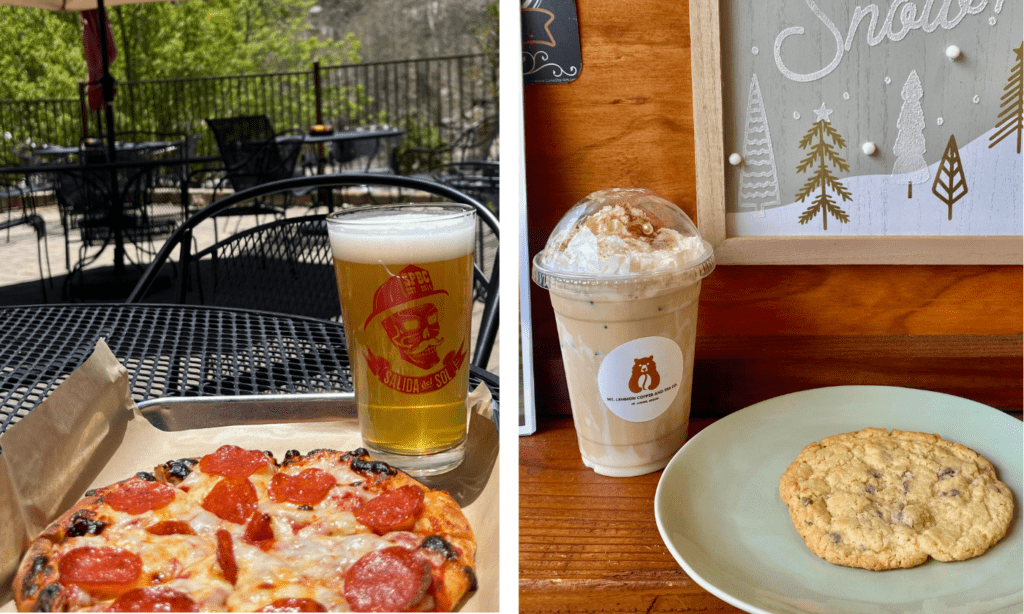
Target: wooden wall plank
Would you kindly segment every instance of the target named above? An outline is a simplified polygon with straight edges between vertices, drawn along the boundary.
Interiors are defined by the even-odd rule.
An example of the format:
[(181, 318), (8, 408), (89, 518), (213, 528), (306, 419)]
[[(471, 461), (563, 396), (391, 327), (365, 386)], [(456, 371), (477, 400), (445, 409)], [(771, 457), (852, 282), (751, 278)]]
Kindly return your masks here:
[[(1022, 332), (1024, 297), (1021, 266), (733, 265), (719, 267), (705, 280), (701, 295), (693, 412), (721, 415), (777, 394), (826, 385), (864, 383), (925, 388), (966, 397), (1019, 414), (1022, 404)], [(529, 223), (526, 231), (531, 257), (542, 248), (553, 226), (574, 203), (595, 190), (612, 187), (647, 187), (670, 199), (696, 219), (696, 176), (688, 4), (640, 0), (626, 6), (613, 0), (577, 2), (583, 62), (580, 78), (568, 84), (526, 86), (524, 93), (525, 147)], [(534, 324), (535, 376), (541, 414), (567, 415), (569, 410), (554, 321), (547, 292), (530, 283)], [(791, 354), (773, 349), (766, 361), (765, 347), (794, 347)]]

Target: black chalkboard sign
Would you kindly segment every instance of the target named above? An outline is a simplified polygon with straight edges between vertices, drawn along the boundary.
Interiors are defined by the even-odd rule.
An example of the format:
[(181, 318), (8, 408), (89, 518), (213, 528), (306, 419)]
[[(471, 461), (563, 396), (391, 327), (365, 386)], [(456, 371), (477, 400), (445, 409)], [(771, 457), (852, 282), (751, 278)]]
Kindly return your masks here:
[(564, 83), (573, 81), (579, 76), (582, 62), (575, 0), (529, 0), (523, 3), (521, 10), (523, 73), (525, 84), (544, 83)]

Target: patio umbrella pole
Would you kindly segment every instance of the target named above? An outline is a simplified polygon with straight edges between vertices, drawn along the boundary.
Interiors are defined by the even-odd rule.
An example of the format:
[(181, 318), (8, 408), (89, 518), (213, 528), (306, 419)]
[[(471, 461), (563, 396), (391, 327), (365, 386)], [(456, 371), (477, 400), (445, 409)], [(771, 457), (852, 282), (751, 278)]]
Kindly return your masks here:
[(118, 185), (117, 170), (113, 165), (116, 161), (116, 151), (113, 104), (115, 80), (110, 72), (107, 42), (107, 18), (103, 0), (97, 0), (98, 30), (102, 69), (100, 83), (105, 109), (105, 125), (107, 136), (108, 160), (111, 165), (109, 170), (111, 191), (111, 223), (114, 233), (114, 275), (119, 281), (123, 279), (125, 271), (124, 264), (125, 256), (123, 234), (123, 203)]

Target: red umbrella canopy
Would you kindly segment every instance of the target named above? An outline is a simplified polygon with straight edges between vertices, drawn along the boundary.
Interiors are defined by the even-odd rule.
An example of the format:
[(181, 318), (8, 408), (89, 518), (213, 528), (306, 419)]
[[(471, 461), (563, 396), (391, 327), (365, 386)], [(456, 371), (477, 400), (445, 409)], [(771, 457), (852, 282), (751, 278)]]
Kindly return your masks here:
[[(88, 69), (88, 79), (87, 92), (89, 108), (94, 111), (104, 108), (103, 94), (99, 81), (104, 72), (103, 57), (99, 33), (100, 24), (99, 13), (97, 9), (91, 9), (80, 12), (84, 53)], [(106, 31), (107, 67), (116, 59), (117, 50), (109, 20), (103, 20)]]

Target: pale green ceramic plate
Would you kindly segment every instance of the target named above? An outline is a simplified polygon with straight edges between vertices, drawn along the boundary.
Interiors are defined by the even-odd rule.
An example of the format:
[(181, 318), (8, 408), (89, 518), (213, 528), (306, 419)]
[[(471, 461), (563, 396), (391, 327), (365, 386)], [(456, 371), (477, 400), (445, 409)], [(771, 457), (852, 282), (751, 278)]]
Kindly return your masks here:
[[(942, 614), (1021, 613), (1024, 609), (1024, 564), (1022, 560), (1022, 422), (992, 408), (957, 397), (925, 391), (887, 387), (851, 386), (807, 390), (762, 402), (718, 420), (685, 444), (664, 470), (654, 500), (656, 520), (664, 542), (686, 573), (711, 593), (748, 612), (777, 614), (900, 613)], [(988, 458), (1014, 494), (1015, 514), (1007, 535), (981, 557), (954, 563), (929, 562), (913, 569), (876, 572), (833, 565), (811, 553), (793, 528), (789, 514), (777, 491), (780, 476), (805, 445), (831, 435), (870, 427), (934, 433), (967, 446)]]

